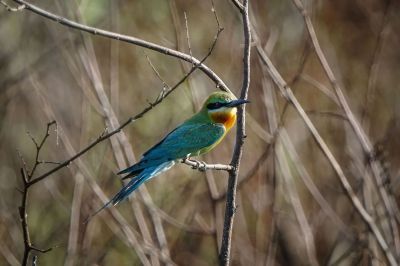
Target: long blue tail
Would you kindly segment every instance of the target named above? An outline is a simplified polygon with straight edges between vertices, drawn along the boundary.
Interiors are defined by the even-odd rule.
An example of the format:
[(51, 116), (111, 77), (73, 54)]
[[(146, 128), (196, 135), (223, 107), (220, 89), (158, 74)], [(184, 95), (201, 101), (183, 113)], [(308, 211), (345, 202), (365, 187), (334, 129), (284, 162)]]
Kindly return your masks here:
[(130, 194), (134, 191), (142, 184), (148, 180), (156, 176), (172, 167), (174, 165), (174, 161), (169, 161), (161, 164), (157, 166), (150, 167), (145, 169), (137, 176), (131, 179), (129, 183), (128, 183), (109, 201), (103, 206), (91, 215), (85, 220), (85, 223), (89, 222), (89, 220), (104, 209), (110, 206), (111, 204), (115, 206), (122, 201), (129, 197)]

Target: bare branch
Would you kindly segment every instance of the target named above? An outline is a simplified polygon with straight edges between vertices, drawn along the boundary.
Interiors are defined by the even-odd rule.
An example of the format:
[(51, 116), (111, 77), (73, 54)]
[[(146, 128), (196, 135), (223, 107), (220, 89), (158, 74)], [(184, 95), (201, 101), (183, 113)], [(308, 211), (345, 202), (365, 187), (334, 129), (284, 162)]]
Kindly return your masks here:
[(175, 57), (193, 64), (195, 65), (220, 87), (224, 91), (230, 92), (230, 90), (220, 77), (216, 74), (209, 68), (200, 60), (193, 58), (189, 55), (166, 47), (143, 40), (138, 38), (117, 33), (93, 27), (88, 26), (65, 18), (54, 14), (38, 7), (37, 6), (23, 0), (12, 0), (18, 3), (25, 5), (25, 9), (37, 14), (43, 17), (54, 21), (58, 23), (67, 27), (90, 33), (96, 35), (116, 40), (125, 42), (153, 50), (160, 53), (170, 56)]

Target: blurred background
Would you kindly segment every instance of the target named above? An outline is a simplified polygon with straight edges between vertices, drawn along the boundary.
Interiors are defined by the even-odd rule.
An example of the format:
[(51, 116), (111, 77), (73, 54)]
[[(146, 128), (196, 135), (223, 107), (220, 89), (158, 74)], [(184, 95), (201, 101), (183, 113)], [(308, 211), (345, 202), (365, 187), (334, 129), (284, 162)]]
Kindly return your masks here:
[[(203, 100), (217, 86), (198, 69), (193, 75), (159, 105), (138, 120), (125, 127), (123, 132), (96, 146), (73, 163), (33, 186), (28, 197), (28, 220), (32, 243), (41, 248), (53, 248), (49, 253), (38, 254), (38, 265), (172, 265), (217, 265), (223, 225), (227, 173), (216, 171), (200, 172), (182, 164), (149, 182), (128, 201), (101, 213), (88, 224), (83, 223), (85, 218), (119, 190), (122, 184), (115, 172), (131, 163), (172, 129), (199, 109)], [(143, 48), (71, 29), (27, 11), (11, 12), (0, 6), (0, 251), (0, 265), (19, 265), (23, 252), (23, 241), (18, 210), (21, 200), (20, 153), (30, 169), (34, 163), (36, 149), (30, 135), (38, 141), (45, 135), (47, 122), (55, 120), (58, 125), (50, 127), (50, 134), (38, 160), (50, 162), (39, 165), (34, 176), (39, 176), (76, 153), (100, 136), (106, 127), (110, 130), (145, 108), (158, 97), (165, 83), (172, 87), (190, 68), (190, 64)], [(319, 265), (386, 265), (386, 260), (368, 228), (350, 202), (335, 173), (295, 110), (281, 96), (266, 72), (253, 45), (251, 60), (251, 81), (246, 121), (247, 136), (240, 168), (238, 196), (232, 243), (232, 265), (310, 265), (313, 257)], [(400, 5), (398, 1), (367, 0), (303, 1), (313, 21), (318, 39), (353, 112), (375, 148), (374, 155), (382, 166), (381, 175), (396, 207), (399, 194), (400, 74)], [(399, 254), (395, 243), (400, 236), (393, 234), (369, 170), (368, 159), (339, 105), (335, 95), (314, 51), (301, 15), (291, 1), (269, 0), (250, 0), (250, 18), (262, 46), (293, 91), (335, 156), (357, 195), (375, 220), (394, 253)], [(137, 37), (202, 58), (212, 44), (217, 28), (210, 1), (169, 0), (165, 1), (81, 0), (77, 1), (34, 1), (41, 8), (81, 23)], [(231, 2), (215, 0), (215, 8), (223, 31), (212, 54), (205, 63), (239, 96), (242, 78), (242, 25), (239, 13)], [(229, 164), (236, 135), (233, 131), (215, 150), (199, 159), (211, 163)], [(162, 78), (157, 77), (151, 63)], [(187, 40), (188, 29), (190, 49)]]

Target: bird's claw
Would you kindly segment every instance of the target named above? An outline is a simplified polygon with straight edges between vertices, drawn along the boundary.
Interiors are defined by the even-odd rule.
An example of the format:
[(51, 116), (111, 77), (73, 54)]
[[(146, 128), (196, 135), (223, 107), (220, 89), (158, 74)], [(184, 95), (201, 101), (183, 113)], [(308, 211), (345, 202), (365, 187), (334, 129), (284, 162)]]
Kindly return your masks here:
[(202, 172), (206, 171), (206, 164), (203, 162), (197, 160), (193, 161), (196, 163), (196, 166), (191, 167), (194, 169), (197, 169)]

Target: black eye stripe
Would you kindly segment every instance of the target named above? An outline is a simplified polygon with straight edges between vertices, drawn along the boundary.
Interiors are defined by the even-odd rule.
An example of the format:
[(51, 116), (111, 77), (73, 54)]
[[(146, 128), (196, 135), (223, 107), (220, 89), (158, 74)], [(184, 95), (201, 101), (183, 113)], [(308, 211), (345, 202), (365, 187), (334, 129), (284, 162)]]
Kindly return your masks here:
[(216, 102), (214, 103), (210, 103), (207, 105), (207, 109), (214, 110), (212, 109), (217, 109), (226, 105), (226, 103)]

